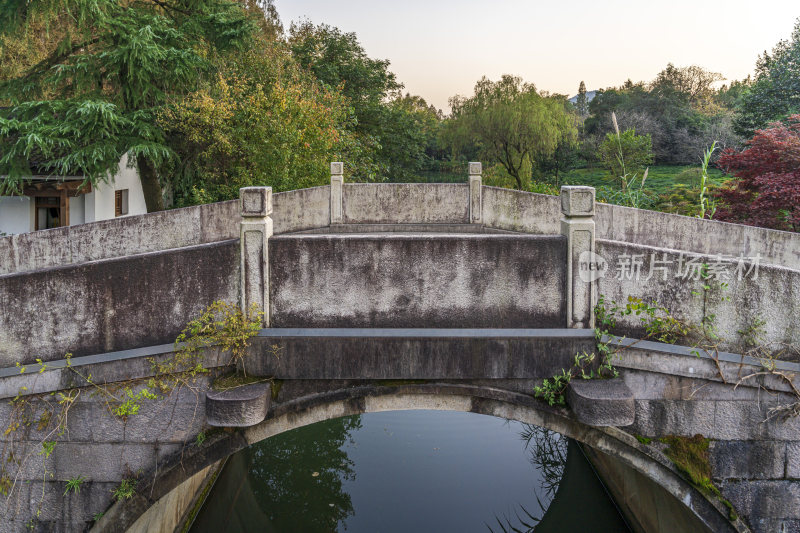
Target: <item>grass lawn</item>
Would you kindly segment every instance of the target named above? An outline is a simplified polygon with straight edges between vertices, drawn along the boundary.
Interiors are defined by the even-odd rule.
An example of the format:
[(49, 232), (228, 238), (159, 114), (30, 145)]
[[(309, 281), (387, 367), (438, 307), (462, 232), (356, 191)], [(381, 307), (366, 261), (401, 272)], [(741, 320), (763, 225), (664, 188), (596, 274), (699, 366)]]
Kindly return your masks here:
[[(699, 166), (674, 166), (661, 165), (650, 167), (644, 188), (658, 195), (669, 194), (676, 184), (682, 184), (694, 189), (699, 187)], [(608, 186), (617, 186), (617, 181), (609, 179), (609, 173), (601, 168), (584, 168), (582, 169), (573, 169), (562, 175), (562, 183), (570, 185), (586, 185), (595, 187)], [(710, 182), (714, 185), (722, 185), (731, 178), (718, 169), (709, 169)]]
[[(645, 188), (658, 195), (669, 193), (675, 184), (682, 184), (693, 189), (699, 187), (699, 166), (682, 166), (659, 165), (650, 167)], [(561, 184), (570, 185), (586, 185), (595, 187), (608, 186), (617, 186), (616, 182), (610, 179), (607, 171), (599, 167), (574, 169), (562, 174), (560, 178)], [(444, 172), (421, 172), (418, 178), (418, 182), (441, 183), (467, 183), (467, 172), (462, 173)], [(708, 169), (712, 185), (721, 185), (731, 178), (718, 169)]]

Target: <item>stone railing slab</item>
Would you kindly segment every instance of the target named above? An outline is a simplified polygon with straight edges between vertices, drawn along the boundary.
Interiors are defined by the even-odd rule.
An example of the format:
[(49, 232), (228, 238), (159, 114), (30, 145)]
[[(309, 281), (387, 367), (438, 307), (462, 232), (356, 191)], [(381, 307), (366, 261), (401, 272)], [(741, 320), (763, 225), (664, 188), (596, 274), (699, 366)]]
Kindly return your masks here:
[(4, 237), (0, 237), (0, 275), (17, 273), (128, 256), (216, 242), (238, 238), (239, 228), (238, 200), (216, 203), (113, 219)]

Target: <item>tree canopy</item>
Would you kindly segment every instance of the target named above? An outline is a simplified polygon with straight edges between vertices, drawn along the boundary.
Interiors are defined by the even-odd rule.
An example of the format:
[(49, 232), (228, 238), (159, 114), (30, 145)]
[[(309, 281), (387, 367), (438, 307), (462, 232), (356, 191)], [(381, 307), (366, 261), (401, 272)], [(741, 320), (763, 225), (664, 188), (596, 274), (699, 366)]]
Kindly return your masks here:
[(92, 183), (107, 180), (126, 153), (138, 167), (149, 211), (163, 209), (162, 188), (155, 170), (177, 156), (156, 124), (158, 116), (172, 98), (192, 91), (213, 69), (213, 56), (246, 46), (256, 30), (253, 19), (238, 3), (225, 0), (135, 0), (124, 4), (113, 0), (81, 0), (51, 1), (1, 0), (0, 5), (0, 30), (3, 36), (20, 34), (34, 21), (59, 28), (63, 35), (42, 60), (0, 84), (0, 97), (12, 104), (0, 114), (0, 173), (7, 176), (0, 186), (0, 193), (19, 190), (23, 179), (31, 174), (31, 163), (60, 175), (83, 175)]
[(312, 76), (295, 64), (282, 44), (265, 41), (221, 67), (215, 79), (163, 111), (159, 116), (158, 124), (181, 157), (167, 171), (180, 205), (237, 198), (241, 186), (270, 185), (277, 191), (323, 185), (329, 180), (329, 162), (352, 149), (355, 137), (344, 127), (352, 120), (347, 101), (336, 91), (330, 91), (316, 83)]
[(717, 214), (717, 218), (728, 221), (792, 231), (800, 231), (800, 115), (792, 115), (785, 123), (777, 122), (757, 132), (742, 151), (727, 150), (719, 159), (719, 166), (737, 177), (732, 187), (720, 192), (725, 205)]
[(568, 111), (568, 103), (563, 96), (541, 96), (532, 84), (523, 83), (520, 77), (505, 75), (496, 82), (485, 77), (476, 83), (473, 97), (455, 97), (451, 99), (452, 118), (449, 124), (448, 138), (455, 150), (460, 151), (472, 143), (476, 146), (480, 157), (487, 161), (500, 163), (514, 180), (518, 189), (528, 190), (533, 162), (553, 154), (560, 142), (577, 137), (576, 117)]
[(800, 113), (800, 18), (794, 27), (790, 40), (782, 40), (773, 49), (771, 53), (764, 52), (757, 61), (755, 81), (743, 95), (735, 122), (736, 131), (746, 137), (750, 137), (759, 129), (767, 127), (771, 122), (784, 119), (793, 114)]

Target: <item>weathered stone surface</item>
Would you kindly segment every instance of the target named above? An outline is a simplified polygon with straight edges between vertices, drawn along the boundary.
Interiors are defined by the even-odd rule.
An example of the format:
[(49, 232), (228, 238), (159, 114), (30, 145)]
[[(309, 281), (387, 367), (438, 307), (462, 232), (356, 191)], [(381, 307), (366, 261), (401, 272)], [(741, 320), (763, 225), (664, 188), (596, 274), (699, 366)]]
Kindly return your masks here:
[(567, 238), (567, 276), (566, 289), (567, 311), (567, 327), (594, 328), (594, 309), (597, 298), (597, 282), (589, 271), (581, 270), (594, 264), (593, 255), (595, 248), (595, 226), (592, 216), (594, 212), (594, 188), (578, 186), (563, 186), (561, 190), (561, 208), (563, 215), (561, 222), (561, 234)]
[(519, 191), (496, 187), (482, 186), (482, 220), (484, 225), (495, 228), (538, 234), (558, 234), (560, 226), (560, 197)]
[[(498, 330), (493, 333), (475, 331), (475, 337), (467, 336), (468, 330), (454, 330), (449, 336), (445, 331), (439, 336), (425, 336), (422, 330), (417, 337), (411, 330), (386, 330), (382, 336), (380, 330), (369, 330), (360, 335), (358, 330), (310, 336), (277, 336), (278, 330), (265, 330), (262, 335), (252, 341), (250, 370), (256, 374), (275, 376), (281, 379), (541, 379), (551, 376), (570, 364), (576, 352), (593, 349), (592, 330), (554, 330), (548, 335), (532, 335), (537, 330), (524, 330), (518, 332)], [(391, 336), (390, 332), (399, 333), (406, 336)], [(572, 337), (561, 337), (569, 331)], [(274, 345), (279, 352), (273, 353)]]
[(635, 417), (635, 403), (633, 394), (623, 381), (618, 379), (595, 379), (589, 380), (575, 379), (570, 382), (567, 391), (567, 403), (574, 412), (580, 422), (594, 426), (628, 426), (634, 423)]
[(793, 479), (800, 479), (800, 442), (787, 442), (786, 461), (786, 477)]
[[(772, 399), (772, 395), (765, 395), (765, 390), (773, 392), (790, 390), (789, 384), (777, 376), (761, 375), (757, 379), (740, 381), (741, 376), (761, 372), (761, 363), (756, 360), (749, 363), (740, 356), (732, 357), (733, 361), (725, 361), (726, 354), (720, 353), (716, 362), (702, 353), (698, 356), (691, 347), (687, 347), (642, 341), (638, 341), (635, 345), (617, 352), (614, 363), (617, 368), (624, 369), (623, 377), (639, 399), (721, 400), (726, 401), (749, 401), (759, 404)], [(782, 369), (789, 376), (800, 370), (800, 364), (778, 361), (776, 365), (787, 367)], [(800, 387), (800, 376), (795, 376), (795, 385)], [(720, 368), (724, 372), (726, 382), (721, 381)], [(791, 400), (790, 396), (781, 396), (787, 403)], [(620, 345), (613, 341), (609, 344), (613, 348)], [(738, 384), (735, 388), (730, 383)]]
[(271, 215), (273, 210), (272, 199), (272, 187), (245, 187), (240, 189), (241, 217), (253, 217), (262, 218)]
[(109, 413), (108, 407), (102, 402), (78, 402), (70, 408), (69, 415), (71, 423), (69, 438), (71, 442), (113, 443), (126, 442), (148, 443), (157, 440), (162, 443), (182, 443), (192, 438), (203, 429), (204, 420), (202, 398), (192, 397), (179, 400), (169, 397), (153, 401), (144, 400), (138, 413), (124, 420)]
[(703, 434), (711, 438), (727, 440), (796, 440), (800, 434), (800, 419), (793, 417), (784, 420), (780, 417), (769, 417), (769, 409), (777, 404), (781, 399), (770, 396), (759, 402), (747, 401), (722, 401), (716, 402), (716, 411), (713, 431)]
[(738, 512), (749, 518), (752, 525), (763, 519), (796, 520), (800, 519), (800, 481), (780, 480), (766, 481), (726, 481), (719, 484), (723, 496), (731, 501)]
[(390, 224), (337, 224), (333, 226), (317, 228), (295, 232), (297, 234), (334, 234), (355, 233), (359, 234), (382, 233), (404, 233), (408, 234), (429, 233), (447, 234), (460, 233), (516, 234), (516, 232), (488, 227), (482, 224), (421, 224), (405, 223), (401, 224), (394, 223)]
[(778, 479), (783, 477), (785, 467), (786, 443), (782, 441), (711, 441), (709, 453), (713, 479)]
[(561, 210), (564, 215), (568, 217), (589, 217), (594, 215), (595, 209), (595, 188), (586, 186), (562, 186), (560, 198), (561, 204)]
[(277, 234), (326, 227), (330, 224), (331, 217), (330, 204), (331, 187), (327, 185), (318, 187), (282, 192), (273, 194), (273, 232)]
[(239, 277), (239, 245), (236, 240), (96, 262), (16, 275), (0, 276), (0, 361), (0, 367), (13, 367), (17, 361), (25, 364), (34, 363), (37, 357), (46, 361), (63, 358), (68, 351), (77, 356), (172, 342), (188, 321), (214, 300), (237, 301)]
[(716, 402), (710, 401), (636, 400), (636, 419), (630, 431), (636, 434), (647, 436), (657, 436), (670, 435), (693, 436), (697, 434), (708, 436), (712, 434), (714, 426)]
[(751, 530), (755, 533), (800, 533), (800, 520), (768, 519), (756, 519), (751, 520), (752, 524)]
[(555, 236), (461, 234), (457, 235), (349, 235), (283, 235), (270, 239), (270, 318), (272, 327), (525, 327), (548, 328), (564, 327), (566, 322), (565, 283), (566, 239)]
[(181, 444), (159, 444), (154, 434), (153, 442), (144, 444), (126, 443), (102, 443), (94, 444), (66, 442), (58, 444), (53, 451), (54, 463), (53, 480), (64, 481), (80, 476), (96, 481), (117, 483), (127, 476), (150, 470), (164, 459), (180, 451)]
[(416, 183), (412, 184), (390, 183), (345, 183), (343, 187), (343, 223), (469, 223), (469, 188), (467, 184), (430, 184)]
[(133, 216), (129, 216), (96, 222), (4, 237), (0, 237), (0, 275), (16, 273), (158, 251), (232, 239), (238, 235), (238, 201), (230, 201)]
[[(760, 263), (757, 274), (746, 275), (747, 266), (740, 279), (736, 272), (737, 258), (718, 259), (716, 255), (692, 256), (679, 251), (606, 240), (598, 238), (596, 242), (597, 252), (610, 265), (633, 265), (634, 258), (641, 265), (637, 276), (634, 265), (619, 276), (612, 270), (598, 280), (598, 291), (609, 302), (625, 303), (632, 296), (666, 307), (674, 315), (692, 324), (702, 324), (703, 313), (715, 316), (715, 331), (723, 339), (718, 348), (723, 351), (742, 352), (740, 331), (744, 331), (751, 327), (756, 319), (765, 321), (763, 341), (765, 345), (777, 348), (800, 343), (800, 324), (795, 318), (800, 295), (800, 271)], [(704, 305), (703, 290), (704, 282), (696, 271), (705, 262), (720, 270), (727, 288), (710, 291)], [(626, 335), (637, 339), (645, 335), (640, 317), (632, 315), (618, 320), (618, 325)], [(688, 266), (688, 261), (693, 258), (693, 266)], [(793, 356), (788, 352), (784, 357)]]
[(697, 218), (625, 207), (611, 204), (596, 204), (598, 238), (711, 255), (722, 254), (737, 257), (742, 254), (746, 257), (760, 255), (763, 262), (800, 270), (800, 234)]
[(206, 417), (209, 425), (217, 427), (250, 427), (263, 421), (267, 414), (271, 399), (270, 394), (271, 386), (266, 383), (258, 383), (221, 391), (207, 391), (206, 396)]

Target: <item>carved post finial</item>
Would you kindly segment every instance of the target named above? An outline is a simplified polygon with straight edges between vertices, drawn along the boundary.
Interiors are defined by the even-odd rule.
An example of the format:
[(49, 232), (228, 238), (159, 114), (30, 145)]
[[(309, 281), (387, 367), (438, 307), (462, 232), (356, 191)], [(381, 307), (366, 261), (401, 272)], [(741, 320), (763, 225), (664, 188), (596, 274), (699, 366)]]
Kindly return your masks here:
[(596, 302), (597, 280), (588, 269), (594, 264), (595, 240), (595, 191), (594, 187), (578, 186), (562, 186), (560, 194), (562, 216), (561, 221), (561, 234), (567, 237), (567, 327), (578, 328), (594, 328), (594, 306)]
[(269, 314), (269, 282), (268, 239), (273, 235), (272, 208), (272, 187), (246, 187), (240, 189), (240, 203), (242, 219), (240, 225), (240, 305), (245, 312), (255, 303), (263, 313), (263, 326), (268, 328), (270, 319)]
[(469, 219), (471, 224), (478, 224), (482, 223), (482, 166), (481, 162), (469, 162), (468, 168), (469, 176)]
[(343, 221), (343, 162), (332, 162), (330, 166), (331, 173), (330, 190), (330, 224), (341, 224)]

